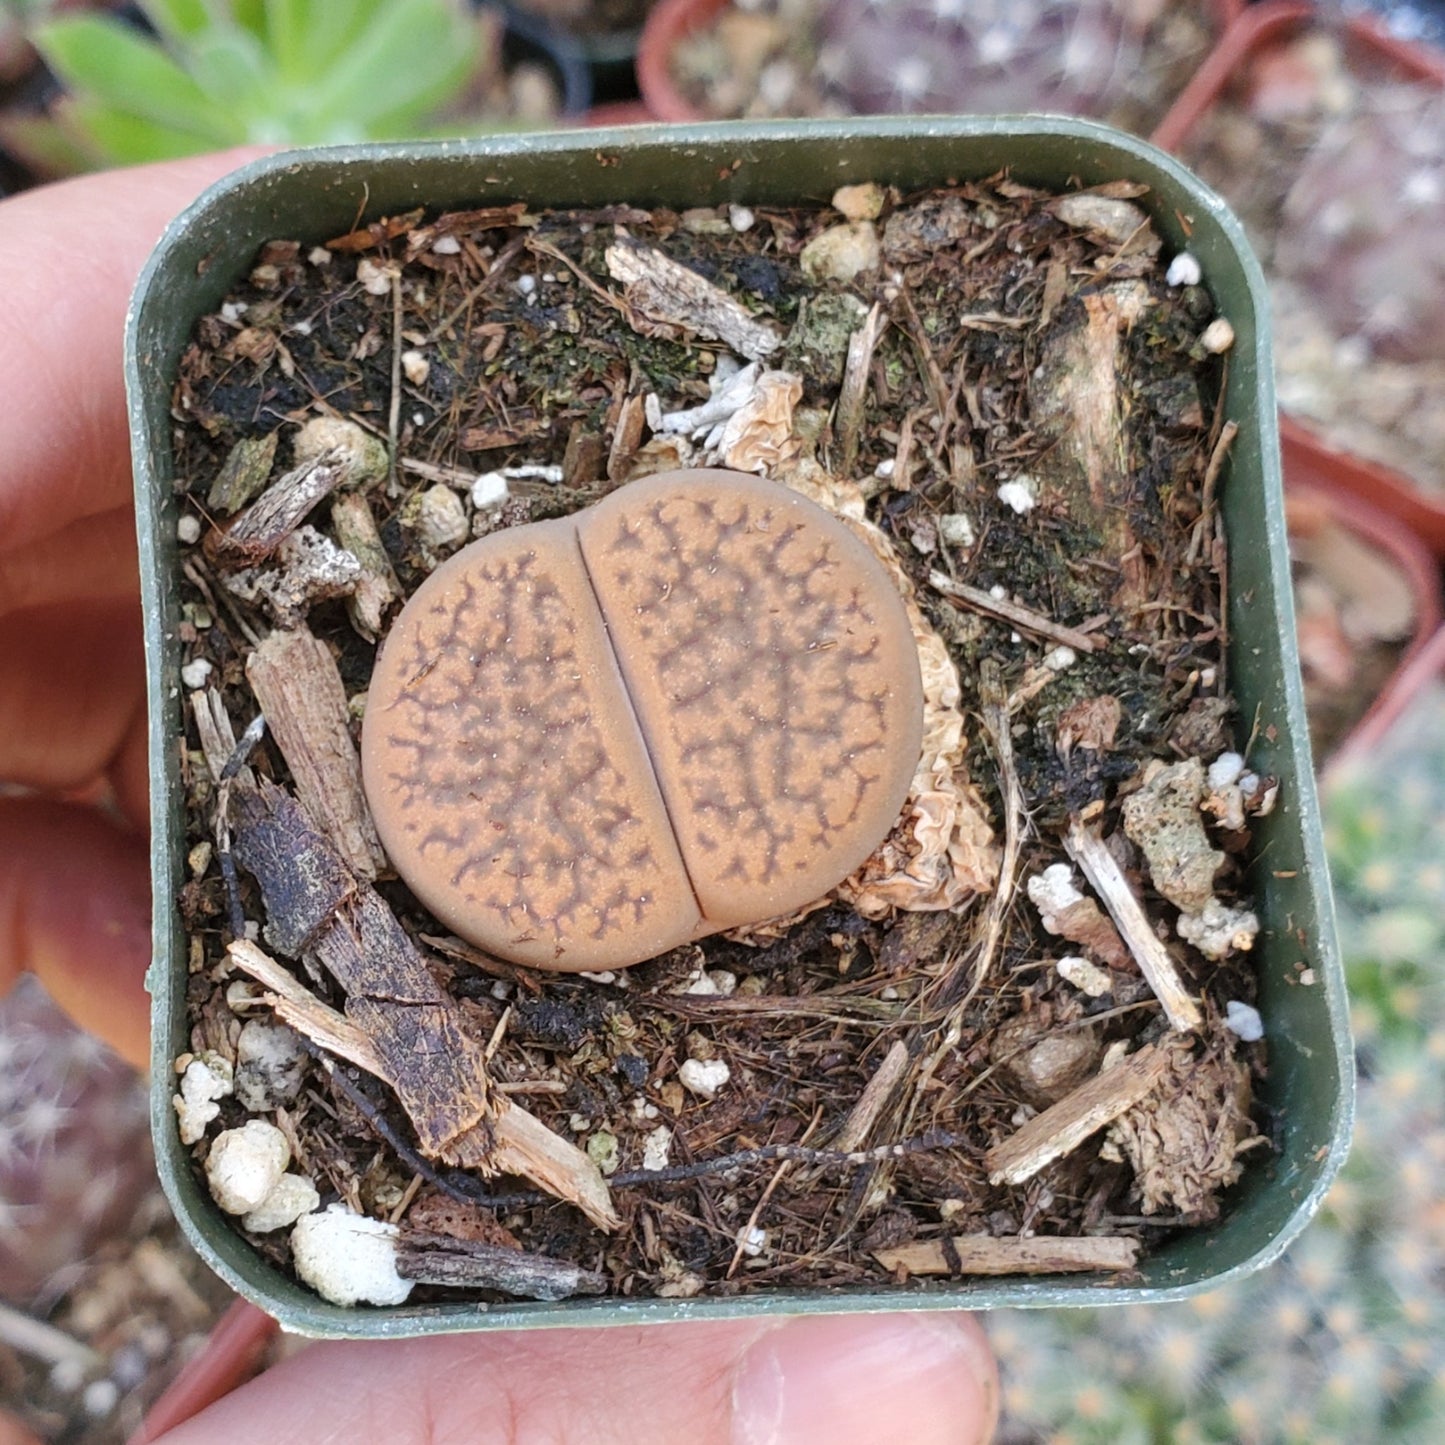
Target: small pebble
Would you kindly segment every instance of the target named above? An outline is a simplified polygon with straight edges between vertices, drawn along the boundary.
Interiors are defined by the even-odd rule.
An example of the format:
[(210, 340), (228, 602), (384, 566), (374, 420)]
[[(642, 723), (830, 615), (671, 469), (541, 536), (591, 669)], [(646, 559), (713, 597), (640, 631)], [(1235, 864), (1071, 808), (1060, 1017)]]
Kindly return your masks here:
[(762, 1254), (768, 1242), (768, 1232), (758, 1225), (744, 1227), (738, 1231), (736, 1238), (737, 1245), (742, 1254), (749, 1257), (756, 1257)]
[(1036, 500), (1034, 492), (1026, 479), (1016, 479), (1002, 483), (997, 490), (997, 496), (1000, 502), (1009, 507), (1018, 515), (1025, 515), (1031, 511), (1035, 505)]
[(1189, 286), (1198, 285), (1202, 279), (1202, 269), (1196, 257), (1188, 251), (1181, 251), (1172, 260), (1166, 273), (1166, 284), (1173, 286)]
[(1235, 339), (1234, 329), (1227, 319), (1221, 317), (1213, 321), (1200, 336), (1200, 346), (1210, 354), (1221, 354), (1231, 349)]
[(644, 1170), (657, 1171), (669, 1167), (672, 1130), (666, 1125), (659, 1125), (645, 1136), (641, 1166)]
[(1068, 956), (1058, 960), (1055, 966), (1060, 976), (1084, 993), (1092, 997), (1101, 997), (1112, 991), (1112, 980), (1107, 971), (1080, 956)]
[(832, 204), (848, 221), (869, 221), (877, 219), (883, 208), (885, 194), (882, 187), (875, 183), (862, 183), (842, 186), (835, 191), (832, 198)]
[(731, 1070), (725, 1062), (720, 1060), (704, 1061), (689, 1057), (679, 1068), (678, 1077), (685, 1088), (702, 1099), (711, 1100), (728, 1082), (731, 1076)]
[(396, 1226), (353, 1213), (340, 1204), (332, 1204), (326, 1211), (304, 1215), (291, 1232), (293, 1262), (300, 1278), (333, 1304), (348, 1306), (362, 1301), (378, 1305), (401, 1305), (413, 1290), (412, 1282), (399, 1276), (396, 1266)]
[(1225, 1027), (1245, 1042), (1256, 1042), (1263, 1038), (1265, 1032), (1262, 1017), (1257, 1009), (1239, 1000), (1228, 1000), (1226, 1007)]
[(435, 240), (431, 248), (434, 254), (441, 255), (455, 255), (460, 253), (461, 249), (460, 241), (455, 235), (447, 234), (439, 237)]
[(93, 1420), (109, 1416), (115, 1409), (120, 1399), (120, 1390), (114, 1381), (106, 1378), (93, 1381), (85, 1387), (82, 1400), (84, 1410)]
[(879, 239), (873, 226), (867, 222), (851, 222), (824, 230), (805, 245), (799, 257), (799, 262), (805, 276), (814, 282), (832, 280), (845, 284), (853, 281), (860, 275), (877, 269), (881, 253)]
[(264, 1234), (292, 1225), (301, 1217), (316, 1209), (320, 1203), (318, 1191), (310, 1179), (299, 1174), (284, 1174), (260, 1205), (242, 1217), (243, 1228), (253, 1233)]
[(940, 516), (937, 523), (939, 537), (946, 545), (967, 549), (975, 544), (976, 534), (970, 517), (962, 513), (948, 513)]
[(391, 266), (380, 264), (367, 256), (357, 263), (357, 280), (368, 293), (377, 296), (383, 296), (390, 293), (396, 272)]
[(744, 233), (751, 229), (755, 223), (755, 214), (751, 208), (734, 204), (728, 207), (728, 219), (733, 230), (738, 233)]
[(194, 691), (205, 687), (214, 669), (210, 661), (204, 658), (197, 658), (182, 666), (180, 673), (182, 682), (187, 688)]
[(473, 507), (480, 509), (495, 508), (505, 501), (509, 494), (507, 480), (501, 472), (492, 471), (478, 475), (471, 488), (470, 497)]
[(329, 266), (333, 259), (333, 255), (327, 248), (317, 245), (308, 254), (308, 260), (313, 266), (320, 267)]
[(213, 1142), (205, 1166), (210, 1191), (219, 1206), (230, 1214), (246, 1214), (258, 1208), (279, 1182), (290, 1159), (290, 1146), (284, 1134), (273, 1125), (259, 1119), (251, 1119), (243, 1126), (221, 1132)]
[(430, 363), (420, 350), (410, 349), (402, 353), (400, 360), (403, 372), (410, 383), (417, 386), (424, 385), (430, 373)]
[(200, 539), (202, 529), (200, 519), (189, 513), (180, 517), (177, 524), (177, 538), (183, 545), (193, 545)]

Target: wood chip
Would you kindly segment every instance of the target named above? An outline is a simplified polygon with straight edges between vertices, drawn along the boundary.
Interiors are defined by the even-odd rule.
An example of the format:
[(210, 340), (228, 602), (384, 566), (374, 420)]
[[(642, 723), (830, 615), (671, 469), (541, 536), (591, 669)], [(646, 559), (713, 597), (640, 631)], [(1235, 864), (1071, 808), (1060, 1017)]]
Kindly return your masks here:
[(347, 693), (331, 650), (303, 626), (293, 630), (272, 632), (247, 661), (246, 674), (271, 732), (291, 772), (299, 800), (314, 824), (330, 839), (349, 868), (361, 878), (373, 882), (388, 866), (363, 790), (357, 750), (350, 733)]
[(346, 605), (353, 625), (362, 637), (373, 642), (379, 638), (386, 614), (393, 604), (402, 600), (402, 590), (385, 549), (371, 507), (365, 496), (352, 491), (335, 497), (330, 511), (338, 543), (356, 558), (361, 568), (361, 575)]
[(207, 510), (213, 515), (230, 516), (252, 499), (266, 484), (274, 464), (280, 434), (278, 429), (265, 436), (243, 438), (234, 445), (212, 484), (207, 497)]
[(1104, 903), (1123, 940), (1165, 1010), (1173, 1028), (1182, 1032), (1201, 1029), (1204, 1017), (1179, 974), (1172, 955), (1159, 938), (1151, 922), (1114, 857), (1098, 833), (1075, 818), (1064, 841), (1067, 850)]
[[(849, 337), (844, 372), (837, 402), (837, 425), (841, 452), (840, 473), (851, 478), (855, 466), (874, 353), (889, 321), (880, 303), (875, 302), (861, 326)], [(895, 470), (895, 481), (906, 485), (906, 479), (898, 477)]]
[(597, 1295), (606, 1291), (606, 1276), (564, 1260), (431, 1231), (402, 1228), (396, 1242), (397, 1273), (420, 1283), (457, 1287), (494, 1289), (517, 1297), (545, 1301), (557, 1301), (580, 1295)]
[(1006, 1140), (990, 1149), (984, 1157), (991, 1184), (1019, 1185), (1053, 1161), (1077, 1148), (1085, 1139), (1146, 1097), (1158, 1084), (1170, 1066), (1167, 1054), (1155, 1045), (1147, 1045), (1123, 1061), (1108, 1068), (1029, 1121)]
[[(503, 1095), (495, 1095), (492, 1118), (451, 1143), (456, 1162), (488, 1174), (515, 1174), (558, 1198), (574, 1204), (599, 1227), (612, 1231), (621, 1225), (605, 1181), (591, 1158)], [(384, 1055), (364, 1029), (311, 994), (297, 978), (253, 943), (236, 939), (227, 950), (232, 962), (268, 990), (268, 998), (278, 1017), (324, 1049), (366, 1071), (394, 1089), (396, 1085)]]
[(874, 1252), (874, 1258), (886, 1269), (912, 1275), (1030, 1275), (1077, 1272), (1131, 1270), (1136, 1264), (1140, 1247), (1137, 1240), (1115, 1236), (1000, 1238), (983, 1235), (960, 1235), (947, 1240), (918, 1241)]
[(214, 529), (206, 536), (204, 547), (207, 557), (219, 567), (253, 566), (269, 558), (294, 531), (319, 502), (355, 475), (355, 456), (349, 451), (336, 447), (307, 460), (283, 475), (224, 530)]
[(728, 293), (662, 253), (625, 237), (607, 248), (606, 261), (611, 277), (623, 283), (629, 322), (640, 334), (678, 341), (692, 335), (721, 342), (748, 360), (764, 360), (782, 345), (781, 335), (770, 325), (760, 321)]

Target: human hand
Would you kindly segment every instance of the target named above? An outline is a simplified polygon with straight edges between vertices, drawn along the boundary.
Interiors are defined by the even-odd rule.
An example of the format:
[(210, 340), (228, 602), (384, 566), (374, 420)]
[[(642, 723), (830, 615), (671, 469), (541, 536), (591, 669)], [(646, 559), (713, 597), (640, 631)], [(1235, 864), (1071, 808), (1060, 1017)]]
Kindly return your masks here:
[[(33, 797), (0, 799), (0, 991), (21, 970), (34, 969), (61, 1003), (138, 1063), (146, 1058), (143, 973), (150, 956), (145, 820), (145, 702), (121, 346), (125, 308), (135, 276), (166, 220), (210, 182), (247, 157), (233, 153), (84, 178), (0, 203), (0, 270), (8, 292), (0, 316), (0, 778), (34, 790)], [(659, 1445), (853, 1445), (895, 1439), (914, 1445), (970, 1445), (990, 1438), (998, 1385), (983, 1333), (971, 1318), (953, 1314), (901, 1314), (444, 1337), (402, 1342), (318, 1344), (291, 1358), (162, 1438), (168, 1444), (370, 1440)], [(111, 790), (130, 829), (65, 796)]]

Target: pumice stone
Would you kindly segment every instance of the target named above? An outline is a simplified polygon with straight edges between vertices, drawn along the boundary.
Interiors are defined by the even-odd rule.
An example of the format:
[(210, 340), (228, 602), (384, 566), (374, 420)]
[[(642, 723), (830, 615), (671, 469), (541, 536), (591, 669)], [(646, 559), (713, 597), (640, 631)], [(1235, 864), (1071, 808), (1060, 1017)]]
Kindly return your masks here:
[(629, 484), (575, 515), (499, 531), (459, 551), (420, 586), (396, 619), (373, 671), (362, 737), (363, 780), (382, 841), (399, 875), (439, 921), (476, 946), (511, 962), (564, 971), (622, 968), (708, 934), (781, 916), (823, 896), (868, 857), (897, 821), (921, 748), (923, 705), (917, 654), (904, 604), (882, 564), (844, 522), (779, 483), (723, 470), (672, 471)]

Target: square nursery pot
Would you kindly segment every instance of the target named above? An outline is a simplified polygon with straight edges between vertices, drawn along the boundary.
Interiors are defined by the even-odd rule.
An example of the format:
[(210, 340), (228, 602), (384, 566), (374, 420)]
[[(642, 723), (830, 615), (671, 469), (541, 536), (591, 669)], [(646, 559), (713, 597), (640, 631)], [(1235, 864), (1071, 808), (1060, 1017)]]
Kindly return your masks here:
[[(1076, 1305), (1170, 1300), (1202, 1292), (1272, 1261), (1309, 1220), (1345, 1155), (1352, 1113), (1352, 1053), (1297, 661), (1263, 278), (1234, 217), (1176, 161), (1142, 141), (1093, 123), (1037, 117), (788, 122), (501, 137), (464, 144), (353, 148), (276, 156), (250, 165), (214, 187), (172, 225), (142, 275), (130, 312), (126, 360), (134, 444), (150, 684), (155, 955), (148, 981), (154, 998), (153, 1120), (160, 1171), (177, 1214), (197, 1248), (227, 1281), (295, 1331), (311, 1335), (385, 1337), (504, 1327), (631, 1323), (806, 1312)], [(1270, 1055), (1262, 1102), (1276, 1123), (1276, 1152), (1249, 1165), (1216, 1224), (1172, 1237), (1121, 1287), (1078, 1276), (959, 1280), (906, 1289), (779, 1293), (727, 1299), (576, 1300), (558, 1304), (436, 1305), (343, 1309), (326, 1304), (268, 1264), (234, 1229), (197, 1182), (174, 1124), (172, 1060), (186, 1047), (187, 946), (174, 900), (186, 874), (177, 737), (182, 733), (176, 499), (173, 490), (170, 401), (178, 361), (198, 319), (214, 309), (266, 240), (282, 235), (308, 242), (350, 230), (356, 221), (423, 207), (462, 208), (524, 200), (532, 206), (779, 204), (828, 195), (843, 182), (884, 182), (909, 190), (1006, 169), (1020, 182), (1056, 189), (1128, 179), (1148, 186), (1145, 203), (1168, 248), (1190, 247), (1236, 337), (1224, 408), (1239, 429), (1221, 481), (1229, 547), (1230, 667), (1241, 718), (1255, 720), (1251, 766), (1280, 780), (1280, 805), (1260, 823), (1251, 888), (1262, 926), (1255, 954)], [(1313, 969), (1313, 987), (1298, 983), (1302, 969)]]

